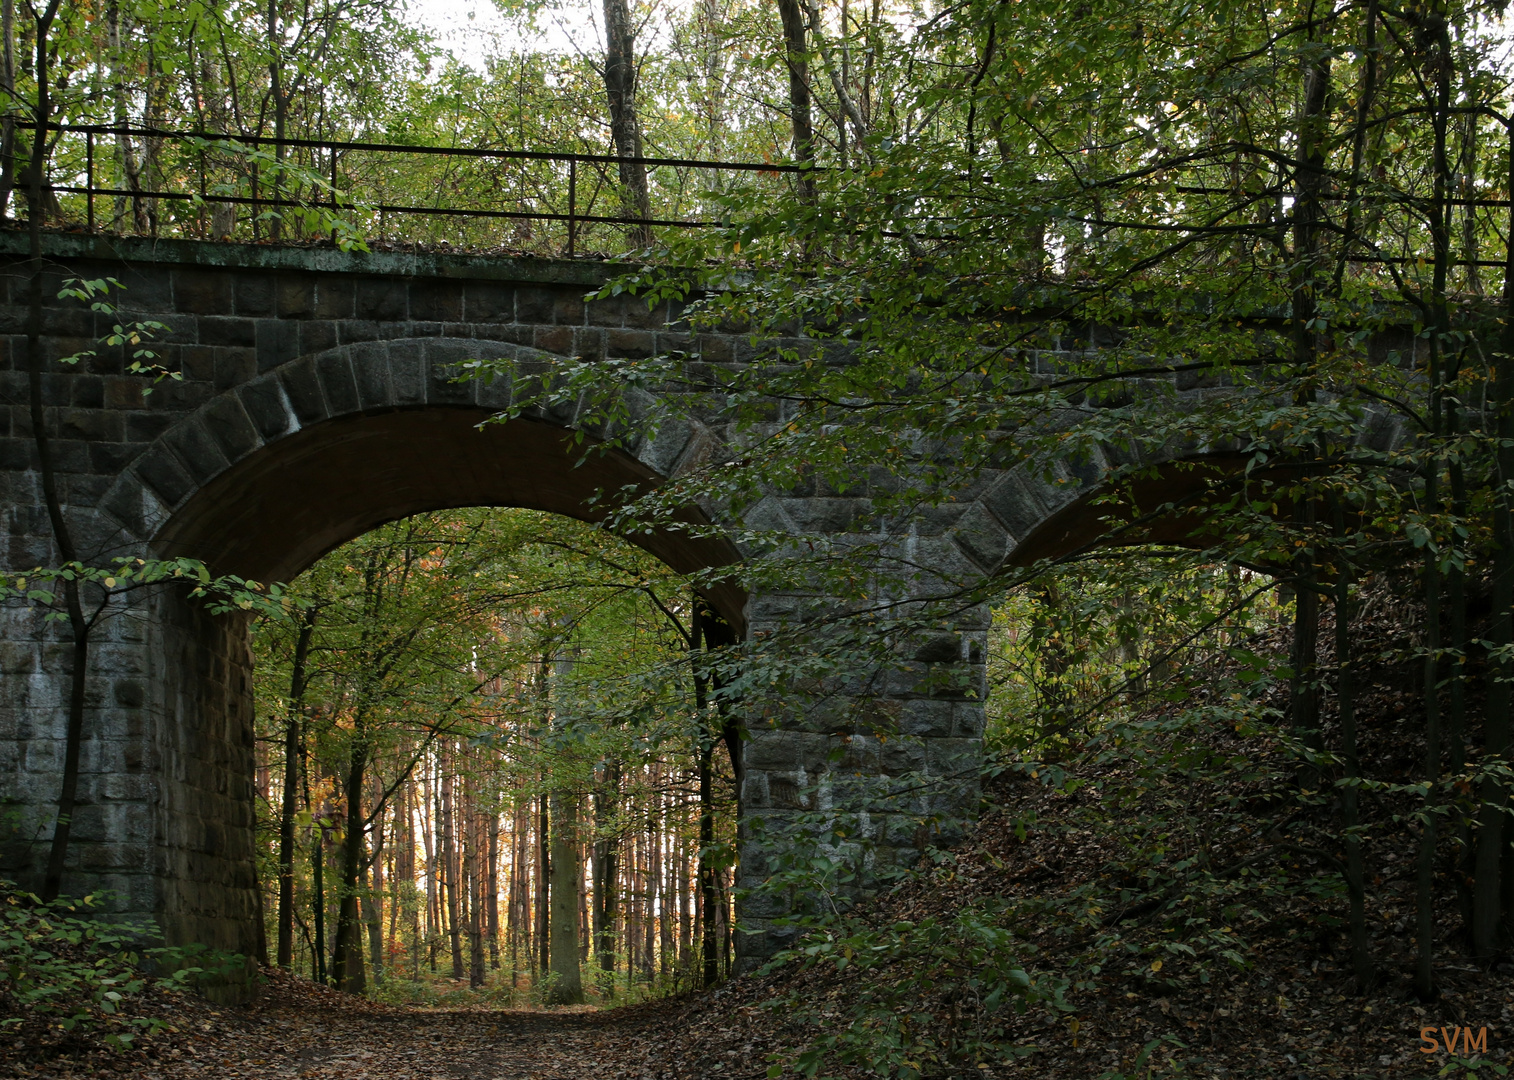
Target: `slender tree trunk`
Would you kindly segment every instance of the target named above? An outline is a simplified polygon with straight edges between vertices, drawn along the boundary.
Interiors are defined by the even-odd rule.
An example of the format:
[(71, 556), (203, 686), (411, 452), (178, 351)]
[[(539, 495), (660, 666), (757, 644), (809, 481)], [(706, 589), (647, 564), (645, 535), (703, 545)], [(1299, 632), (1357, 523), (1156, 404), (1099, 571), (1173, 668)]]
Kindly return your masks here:
[[(1416, 872), (1416, 943), (1415, 991), (1423, 1001), (1434, 997), (1433, 956), (1434, 915), (1433, 909), (1438, 797), (1437, 792), (1441, 769), (1439, 685), (1441, 582), (1437, 553), (1431, 550), (1425, 557), (1424, 590), (1426, 605), (1424, 644), (1425, 765), (1423, 775), (1428, 786), (1424, 801), (1420, 846)], [(1425, 487), (1426, 505), (1434, 505), (1438, 496), (1438, 463), (1433, 463)]]
[[(1303, 76), (1303, 103), (1299, 121), (1294, 216), (1294, 242), (1291, 302), (1291, 330), (1294, 366), (1299, 383), (1295, 404), (1305, 410), (1315, 403), (1318, 330), (1316, 326), (1322, 208), (1331, 88), (1331, 61), (1327, 50), (1319, 46), (1305, 61)], [(1314, 544), (1314, 500), (1306, 487), (1295, 516), (1305, 541), (1294, 560), (1295, 614), (1291, 662), (1293, 674), (1290, 695), (1292, 725), (1308, 750), (1318, 752), (1323, 746), (1319, 720), (1319, 687), (1317, 651), (1320, 604)], [(1311, 762), (1304, 767), (1306, 782), (1313, 783), (1319, 772)], [(1305, 478), (1312, 474), (1313, 463), (1304, 460)], [(1322, 47), (1311, 27), (1310, 42)]]
[(466, 823), (466, 839), (464, 875), (470, 900), (468, 907), (469, 981), (471, 988), (478, 989), (484, 986), (486, 975), (484, 963), (482, 903), (481, 826), (477, 805), (476, 781), (470, 761), (469, 772), (464, 781), (464, 794), (465, 808), (463, 818)]
[[(61, 1), (52, 0), (42, 12), (34, 13), (36, 98), (34, 118), (36, 124), (27, 171), (29, 277), (26, 343), (29, 414), (45, 506), (59, 558), (65, 564), (79, 561), (58, 486), (43, 393), (46, 360), (42, 344), (43, 308), (43, 275), (41, 233), (44, 202), (43, 186), (48, 128), (51, 118), (49, 35)], [(63, 767), (53, 832), (40, 895), (49, 902), (60, 895), (77, 798), (89, 660), (91, 623), (85, 618), (78, 579), (66, 579), (61, 582), (72, 646), (68, 708), (65, 726)]]
[(444, 906), (451, 953), (452, 977), (461, 981), (465, 976), (461, 936), (460, 917), (458, 859), (457, 847), (458, 829), (454, 781), (452, 775), (454, 761), (449, 747), (443, 750), (441, 765), (442, 863), (443, 868), (442, 889), (445, 899)]
[(702, 935), (702, 975), (704, 988), (711, 987), (719, 981), (719, 927), (715, 914), (717, 907), (717, 888), (713, 858), (715, 841), (712, 770), (714, 743), (712, 735), (705, 733), (700, 736), (698, 763), (699, 804), (700, 808), (698, 874), (703, 918)]
[(337, 987), (346, 992), (360, 995), (366, 991), (359, 905), (365, 847), (364, 838), (363, 791), (367, 765), (368, 749), (359, 727), (363, 722), (360, 718), (354, 721), (355, 728), (344, 786), (346, 805), (336, 936), (333, 952), (332, 975)]
[(596, 948), (601, 976), (600, 980), (607, 997), (613, 997), (616, 954), (615, 926), (619, 901), (617, 885), (619, 876), (616, 814), (620, 799), (620, 766), (614, 762), (606, 762), (594, 800), (596, 827), (594, 847), (594, 920)]
[[(284, 140), (286, 133), (288, 103), (282, 77), (283, 42), (276, 0), (268, 0), (266, 11), (266, 31), (269, 49), (269, 84), (274, 114), (275, 159), (279, 167), (284, 162), (286, 151)], [(282, 207), (274, 206), (269, 221), (270, 236), (275, 240), (281, 236)], [(278, 201), (283, 191), (281, 170), (274, 173), (272, 197)]]
[[(604, 73), (612, 137), (616, 155), (623, 159), (643, 157), (643, 136), (637, 110), (636, 92), (637, 70), (635, 54), (634, 24), (626, 0), (603, 0), (606, 49)], [(619, 164), (619, 178), (625, 193), (625, 212), (628, 217), (646, 219), (651, 215), (645, 166), (638, 161), (622, 160)], [(633, 243), (649, 247), (652, 240), (651, 226), (642, 224), (629, 230)]]
[[(799, 164), (814, 164), (814, 143), (806, 19), (800, 0), (777, 0), (782, 29), (785, 61), (788, 72), (789, 98), (793, 158)], [(798, 187), (800, 198), (807, 203), (815, 200), (814, 178), (801, 173)]]
[[(0, 122), (0, 221), (9, 218), (11, 196), (15, 188), (17, 148), (15, 117), (8, 112)], [(0, 0), (0, 65), (0, 87), (11, 100), (16, 100), (15, 61), (15, 0)]]
[(328, 975), (326, 962), (325, 926), (326, 900), (324, 886), (324, 853), (325, 825), (316, 823), (312, 855), (313, 903), (314, 940), (313, 945), (313, 979), (322, 986), (328, 985)]
[(488, 830), (488, 868), (486, 902), (489, 967), (493, 970), (500, 970), (499, 925), (499, 905), (500, 901), (499, 878), (500, 848), (500, 820), (498, 810), (490, 811)]
[(580, 1004), (584, 999), (580, 975), (578, 928), (579, 889), (582, 875), (578, 857), (578, 808), (576, 796), (570, 791), (559, 789), (551, 796), (550, 919), (550, 970), (554, 979), (548, 999), (552, 1004)]
[[(362, 891), (362, 913), (368, 940), (368, 960), (373, 986), (378, 987), (383, 985), (385, 975), (384, 966), (383, 906), (384, 882), (381, 859), (371, 856), (371, 863), (367, 872), (369, 879)], [(375, 830), (381, 834), (381, 825)]]
[(548, 816), (549, 810), (548, 797), (542, 794), (538, 799), (538, 821), (536, 851), (537, 856), (535, 929), (538, 950), (537, 971), (544, 975), (550, 970), (551, 954), (550, 921), (549, 915), (551, 866), (550, 845), (553, 828)]
[(287, 969), (292, 967), (294, 935), (294, 865), (296, 848), (297, 782), (303, 767), (301, 750), (302, 744), (303, 701), (307, 683), (306, 668), (311, 640), (318, 615), (318, 608), (312, 606), (303, 612), (293, 657), (289, 701), (285, 727), (284, 777), (281, 803), (278, 890), (277, 966)]

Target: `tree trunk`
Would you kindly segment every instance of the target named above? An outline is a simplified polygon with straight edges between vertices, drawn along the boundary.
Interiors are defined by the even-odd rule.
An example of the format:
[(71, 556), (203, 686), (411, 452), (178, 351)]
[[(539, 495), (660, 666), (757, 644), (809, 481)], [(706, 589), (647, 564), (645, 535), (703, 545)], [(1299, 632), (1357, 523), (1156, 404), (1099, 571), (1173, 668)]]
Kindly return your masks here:
[[(343, 841), (337, 928), (333, 952), (332, 977), (338, 988), (348, 993), (362, 994), (366, 991), (359, 905), (359, 899), (365, 850), (362, 794), (366, 772), (368, 750), (360, 732), (354, 732), (344, 789), (346, 820)], [(363, 722), (357, 719), (355, 727)]]
[(536, 851), (536, 905), (534, 921), (538, 952), (536, 970), (544, 976), (550, 969), (551, 951), (549, 912), (551, 863), (550, 852), (550, 839), (552, 828), (548, 815), (548, 797), (543, 795), (538, 798), (538, 819)]
[(442, 889), (451, 956), (452, 977), (460, 981), (465, 975), (461, 937), (459, 897), (458, 893), (457, 816), (454, 795), (454, 781), (452, 775), (453, 759), (448, 746), (443, 752), (441, 764), (442, 868)]
[[(17, 132), (14, 116), (8, 112), (0, 122), (0, 220), (9, 219), (11, 196), (15, 188), (17, 147)], [(0, 65), (0, 87), (12, 100), (16, 100), (15, 69), (15, 0), (0, 0)]]
[(607, 997), (613, 997), (616, 946), (615, 933), (618, 904), (618, 850), (614, 832), (617, 827), (615, 816), (619, 804), (620, 768), (617, 762), (605, 762), (600, 785), (594, 795), (596, 834), (594, 845), (594, 924), (595, 944), (601, 976), (600, 981)]
[(469, 983), (472, 989), (483, 988), (486, 976), (483, 945), (483, 874), (481, 842), (482, 829), (477, 804), (476, 782), (470, 769), (464, 783), (466, 835), (465, 864), (463, 875), (467, 884), (468, 906)]
[(579, 964), (578, 914), (581, 873), (578, 856), (578, 800), (572, 792), (560, 789), (551, 796), (550, 919), (550, 969), (553, 980), (547, 1000), (553, 1004), (581, 1004), (584, 999)]
[(490, 811), (488, 829), (488, 860), (486, 902), (487, 924), (486, 928), (489, 957), (489, 967), (493, 970), (500, 970), (499, 927), (499, 874), (500, 852), (500, 823), (498, 811), (494, 809)]
[(277, 965), (287, 970), (292, 967), (294, 935), (294, 863), (296, 847), (297, 779), (303, 767), (301, 748), (303, 699), (307, 683), (306, 668), (311, 640), (319, 609), (313, 606), (305, 610), (300, 625), (293, 658), (289, 699), (285, 728), (284, 774), (280, 818), (280, 835), (278, 885)]
[[(43, 396), (45, 361), (42, 345), (43, 305), (43, 271), (41, 245), (47, 129), (51, 116), (49, 53), (50, 30), (61, 2), (52, 0), (42, 13), (34, 14), (36, 103), (34, 132), (27, 171), (29, 276), (26, 345), (29, 414), (45, 506), (61, 563), (75, 563), (78, 558), (59, 491)], [(76, 805), (89, 659), (91, 623), (85, 618), (77, 578), (62, 581), (67, 620), (72, 640), (69, 698), (65, 729), (63, 766), (54, 827), (40, 895), (47, 902), (60, 896)]]
[[(604, 74), (613, 143), (616, 155), (623, 159), (643, 157), (643, 137), (636, 106), (636, 69), (634, 27), (626, 0), (603, 0), (606, 48)], [(638, 161), (621, 160), (618, 165), (620, 182), (624, 191), (624, 212), (627, 217), (645, 219), (651, 215), (645, 166)], [(634, 244), (645, 247), (653, 243), (650, 225), (632, 226), (629, 234)]]
[[(1450, 327), (1446, 291), (1450, 253), (1449, 167), (1445, 156), (1450, 92), (1450, 41), (1443, 24), (1437, 35), (1435, 102), (1432, 117), (1435, 152), (1430, 230), (1434, 251), (1433, 280), (1427, 334), (1429, 350), (1428, 378), (1431, 456), (1425, 474), (1424, 505), (1432, 515), (1441, 511), (1440, 481), (1443, 464), (1440, 443), (1445, 434), (1443, 421), (1446, 375), (1442, 352)], [(1414, 990), (1421, 1000), (1430, 1001), (1438, 994), (1433, 975), (1434, 914), (1433, 910), (1438, 798), (1441, 767), (1439, 685), (1441, 638), (1441, 556), (1435, 544), (1426, 544), (1424, 582), (1426, 608), (1424, 687), (1426, 753), (1424, 818), (1416, 877), (1416, 958)]]
[[(798, 164), (814, 164), (814, 140), (808, 58), (808, 47), (805, 16), (800, 0), (777, 0), (783, 34), (784, 55), (788, 74), (789, 97), (793, 158)], [(800, 198), (806, 202), (813, 202), (816, 196), (813, 177), (801, 173), (798, 186)]]
[(324, 886), (324, 850), (325, 826), (317, 821), (312, 855), (314, 941), (313, 946), (313, 979), (322, 986), (329, 984), (326, 962), (325, 925), (326, 901)]

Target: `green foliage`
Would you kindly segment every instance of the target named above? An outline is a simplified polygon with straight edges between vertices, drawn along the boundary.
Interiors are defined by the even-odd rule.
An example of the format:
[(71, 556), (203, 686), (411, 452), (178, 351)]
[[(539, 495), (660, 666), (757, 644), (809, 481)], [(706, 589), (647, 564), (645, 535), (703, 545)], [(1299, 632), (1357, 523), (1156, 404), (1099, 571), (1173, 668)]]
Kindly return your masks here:
[(68, 613), (60, 608), (56, 587), (65, 581), (92, 586), (93, 619), (98, 619), (115, 601), (123, 600), (144, 587), (176, 583), (186, 585), (190, 597), (204, 601), (209, 611), (216, 614), (243, 611), (283, 618), (302, 604), (298, 598), (289, 597), (277, 582), (267, 585), (233, 575), (212, 577), (202, 561), (183, 557), (161, 560), (117, 556), (108, 567), (92, 566), (76, 562), (48, 568), (38, 567), (27, 573), (0, 579), (0, 601), (15, 599), (47, 609), (46, 621), (67, 621)]
[[(385, 525), (324, 557), (289, 587), (302, 617), (261, 619), (255, 626), (259, 734), (264, 746), (284, 748), (292, 724), (299, 747), (292, 774), (281, 754), (270, 753), (275, 789), (260, 816), (262, 881), (275, 881), (283, 787), (292, 783), (298, 795), (295, 901), (307, 931), (318, 909), (330, 928), (343, 893), (338, 867), (345, 865), (352, 762), (366, 761), (361, 850), (412, 867), (404, 878), (389, 861), (382, 894), (360, 881), (354, 891), (395, 913), (400, 932), (388, 936), (376, 992), (385, 999), (445, 1004), (466, 1001), (521, 1005), (545, 1000), (550, 986), (522, 939), (535, 926), (509, 907), (501, 919), (502, 970), (472, 991), (429, 976), (429, 957), (451, 958), (451, 943), (424, 891), (452, 875), (441, 863), (439, 785), (452, 784), (453, 813), (533, 830), (544, 801), (573, 802), (579, 809), (579, 836), (588, 849), (624, 847), (633, 837), (689, 830), (699, 747), (719, 732), (720, 718), (694, 692), (689, 625), (693, 610), (687, 579), (606, 530), (552, 515), (516, 510), (475, 509), (423, 515)], [(690, 971), (627, 974), (623, 958), (614, 978), (586, 968), (585, 983), (620, 1002), (688, 987)], [(709, 860), (725, 873), (733, 862), (731, 774), (722, 766), (715, 779), (720, 818)], [(406, 834), (389, 810), (397, 799), (434, 831), (429, 864), (416, 866), (418, 836)], [(613, 952), (625, 956), (633, 946), (612, 929)], [(302, 677), (294, 676), (302, 634), (308, 634)], [(324, 874), (321, 895), (315, 889), (316, 858)], [(685, 836), (684, 851), (697, 858), (697, 841)], [(523, 871), (502, 859), (499, 874)]]
[[(201, 978), (222, 976), (242, 968), (243, 957), (151, 945), (158, 931), (151, 923), (114, 919), (106, 911), (107, 894), (91, 894), (77, 900), (64, 898), (47, 904), (7, 882), (0, 882), (0, 1003), (6, 1011), (0, 1026), (15, 1027), (37, 1020), (66, 1032), (90, 1033), (109, 1046), (124, 1050), (140, 1037), (166, 1028), (166, 1021), (148, 1014), (121, 1009), (150, 985), (170, 989), (192, 989)], [(146, 974), (148, 966), (168, 971), (159, 977)]]

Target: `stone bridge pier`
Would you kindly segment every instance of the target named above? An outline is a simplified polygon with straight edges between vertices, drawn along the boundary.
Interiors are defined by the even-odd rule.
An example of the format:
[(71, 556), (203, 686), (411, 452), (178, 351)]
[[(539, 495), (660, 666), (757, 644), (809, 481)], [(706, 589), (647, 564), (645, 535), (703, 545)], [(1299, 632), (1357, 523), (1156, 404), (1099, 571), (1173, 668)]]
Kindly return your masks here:
[[(457, 383), (454, 365), (469, 358), (507, 359), (525, 376), (546, 356), (637, 357), (677, 348), (710, 363), (739, 364), (761, 346), (738, 334), (692, 334), (671, 310), (627, 298), (585, 300), (612, 272), (600, 264), (463, 256), (375, 253), (56, 235), (47, 238), (44, 296), (45, 408), (68, 518), (83, 558), (184, 554), (258, 581), (291, 580), (324, 553), (388, 520), (425, 511), (480, 505), (524, 507), (593, 520), (587, 497), (598, 488), (654, 484), (710, 457), (724, 433), (678, 421), (578, 466), (573, 409), (479, 427), (511, 401), (512, 381)], [(89, 676), (80, 790), (65, 892), (112, 889), (119, 911), (153, 916), (169, 940), (252, 954), (260, 950), (259, 892), (254, 874), (253, 707), (247, 619), (211, 616), (177, 592), (160, 589), (100, 626)], [(808, 811), (863, 811), (870, 872), (918, 857), (918, 815), (970, 811), (983, 722), (985, 614), (944, 629), (917, 662), (961, 665), (972, 693), (933, 694), (904, 677), (876, 685), (853, 714), (887, 717), (895, 736), (885, 743), (802, 715), (752, 726), (739, 754), (744, 841), (739, 884), (751, 888), (772, 872), (772, 838)], [(0, 613), (0, 874), (31, 885), (39, 880), (59, 788), (70, 656), (56, 626), (15, 604)], [(1015, 473), (968, 478), (961, 498), (912, 539), (916, 557), (945, 577), (968, 581), (1079, 529), (1074, 491)], [(20, 573), (58, 560), (41, 495), (27, 403), (24, 321), (29, 267), (21, 234), (0, 233), (0, 569)], [(749, 520), (799, 536), (845, 531), (864, 492), (771, 496), (749, 511)], [(163, 322), (161, 358), (184, 377), (145, 393), (122, 351), (96, 344), (119, 318)], [(707, 597), (738, 636), (782, 627), (804, 599), (725, 588)], [(744, 552), (730, 542), (666, 533), (639, 542), (678, 571), (733, 564)], [(749, 902), (741, 953), (748, 965), (781, 944), (782, 897)], [(66, 278), (117, 278), (122, 314), (102, 317), (56, 294)], [(882, 812), (862, 798), (903, 771), (939, 781)], [(93, 348), (97, 354), (70, 367), (52, 361)]]

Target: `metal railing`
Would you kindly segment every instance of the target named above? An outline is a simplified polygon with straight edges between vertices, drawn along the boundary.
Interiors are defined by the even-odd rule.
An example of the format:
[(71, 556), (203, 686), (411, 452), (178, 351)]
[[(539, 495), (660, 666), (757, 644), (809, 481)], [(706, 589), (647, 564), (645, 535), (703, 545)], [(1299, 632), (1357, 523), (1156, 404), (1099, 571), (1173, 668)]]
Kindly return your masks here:
[[(794, 194), (797, 175), (813, 171), (808, 166), (663, 157), (622, 158), (615, 155), (251, 136), (146, 127), (48, 124), (44, 133), (52, 143), (43, 185), (48, 223), (92, 232), (249, 241), (361, 240), (370, 245), (437, 245), (465, 250), (507, 250), (572, 256), (636, 247), (656, 229), (706, 228), (723, 224), (723, 199), (737, 177), (777, 198)], [(626, 164), (641, 166), (647, 177), (646, 213), (630, 212), (631, 198), (617, 173)]]

